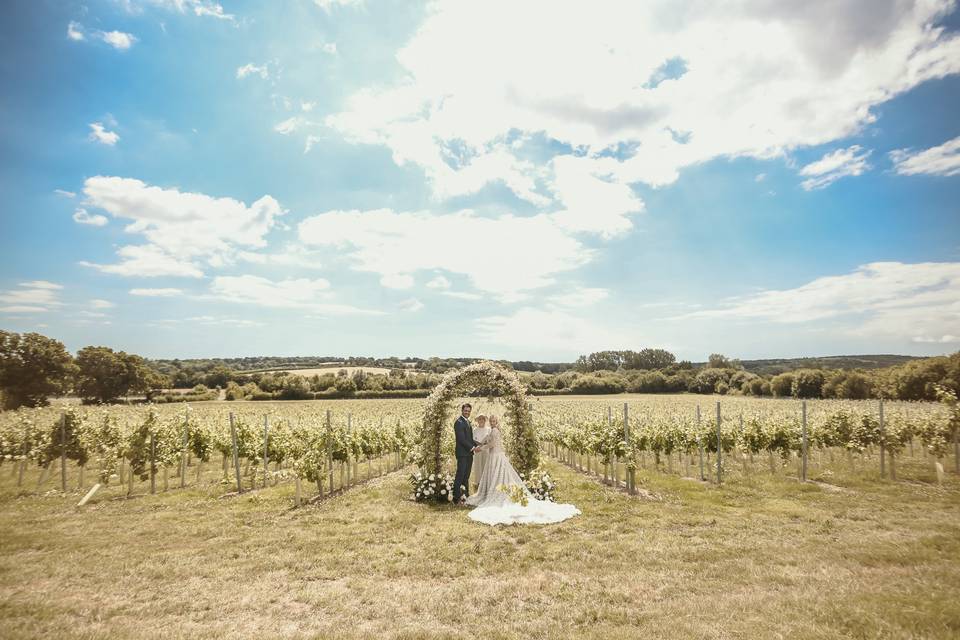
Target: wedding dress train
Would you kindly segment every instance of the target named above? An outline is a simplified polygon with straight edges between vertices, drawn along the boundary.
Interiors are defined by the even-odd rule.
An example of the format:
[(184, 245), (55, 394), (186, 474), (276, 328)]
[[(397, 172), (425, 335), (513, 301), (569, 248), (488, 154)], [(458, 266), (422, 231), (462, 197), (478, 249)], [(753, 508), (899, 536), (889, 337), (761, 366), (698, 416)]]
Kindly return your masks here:
[[(571, 504), (559, 504), (534, 498), (510, 463), (503, 447), (500, 429), (493, 429), (484, 446), (487, 456), (477, 492), (466, 499), (466, 504), (477, 507), (468, 514), (471, 519), (486, 524), (545, 524), (559, 522), (580, 514), (580, 510)], [(506, 486), (517, 485), (521, 487), (527, 498), (527, 505), (514, 503), (506, 493), (496, 488), (501, 484)]]

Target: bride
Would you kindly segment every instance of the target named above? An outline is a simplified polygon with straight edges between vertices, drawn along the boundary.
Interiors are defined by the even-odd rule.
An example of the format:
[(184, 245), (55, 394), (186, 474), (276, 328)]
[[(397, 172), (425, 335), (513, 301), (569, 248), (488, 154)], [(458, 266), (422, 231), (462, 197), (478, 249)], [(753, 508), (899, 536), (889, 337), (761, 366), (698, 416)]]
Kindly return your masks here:
[[(477, 507), (469, 513), (469, 517), (476, 521), (492, 525), (520, 523), (527, 524), (543, 524), (559, 522), (580, 514), (581, 510), (570, 504), (559, 504), (534, 498), (508, 459), (503, 446), (498, 416), (490, 415), (489, 422), (492, 431), (480, 446), (487, 454), (477, 492), (466, 499), (466, 504)], [(513, 502), (508, 494), (497, 488), (501, 485), (508, 487), (515, 485), (520, 486), (527, 500), (526, 506)]]

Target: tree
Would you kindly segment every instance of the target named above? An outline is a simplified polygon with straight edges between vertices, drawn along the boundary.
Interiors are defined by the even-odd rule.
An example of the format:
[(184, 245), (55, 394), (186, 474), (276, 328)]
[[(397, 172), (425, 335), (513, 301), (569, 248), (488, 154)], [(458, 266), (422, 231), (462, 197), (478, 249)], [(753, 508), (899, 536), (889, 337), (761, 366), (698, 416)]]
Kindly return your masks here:
[(48, 396), (67, 391), (75, 369), (72, 358), (61, 342), (36, 333), (19, 334), (0, 330), (0, 388), (3, 392), (3, 406), (7, 409), (14, 409), (21, 406), (40, 406), (48, 404)]
[(783, 373), (774, 377), (770, 382), (772, 395), (779, 397), (788, 397), (792, 395), (793, 387), (793, 375), (790, 373)]
[(816, 369), (802, 369), (793, 372), (793, 379), (791, 387), (791, 395), (796, 398), (821, 398), (822, 392), (825, 377), (823, 371)]
[(132, 393), (145, 393), (150, 397), (168, 381), (165, 377), (149, 368), (142, 357), (121, 351), (115, 352), (107, 347), (88, 346), (78, 352), (76, 362), (78, 369), (76, 389), (83, 402), (94, 402), (109, 403)]

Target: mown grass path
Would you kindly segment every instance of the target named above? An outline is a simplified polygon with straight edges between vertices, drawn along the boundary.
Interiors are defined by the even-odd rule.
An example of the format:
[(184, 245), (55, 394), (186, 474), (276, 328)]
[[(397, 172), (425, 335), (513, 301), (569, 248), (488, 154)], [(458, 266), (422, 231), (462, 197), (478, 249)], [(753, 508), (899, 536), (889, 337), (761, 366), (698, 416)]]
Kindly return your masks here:
[(293, 510), (291, 483), (234, 498), (217, 499), (226, 490), (214, 482), (218, 468), (202, 486), (124, 499), (111, 487), (82, 510), (73, 508), (81, 494), (18, 495), (5, 465), (0, 472), (0, 635), (6, 638), (371, 638), (612, 638), (947, 638), (960, 636), (960, 485), (954, 477), (942, 488), (922, 483), (865, 483), (840, 493), (761, 474), (729, 481), (722, 489), (657, 473), (638, 473), (638, 484), (658, 499), (633, 498), (550, 461), (561, 488), (561, 501), (577, 503), (584, 515), (566, 522), (542, 527), (487, 527), (468, 520), (466, 509), (411, 503), (405, 473), (394, 473), (318, 503)]

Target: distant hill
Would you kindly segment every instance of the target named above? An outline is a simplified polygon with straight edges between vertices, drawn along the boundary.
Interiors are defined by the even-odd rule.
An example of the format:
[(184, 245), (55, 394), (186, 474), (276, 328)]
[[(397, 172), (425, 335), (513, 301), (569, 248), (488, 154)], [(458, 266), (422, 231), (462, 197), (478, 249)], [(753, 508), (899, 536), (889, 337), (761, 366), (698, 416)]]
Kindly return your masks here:
[(744, 360), (740, 361), (745, 370), (760, 375), (774, 375), (793, 370), (809, 368), (832, 369), (878, 369), (902, 364), (909, 361), (923, 358), (915, 356), (882, 354), (878, 355), (850, 355), (800, 358)]

